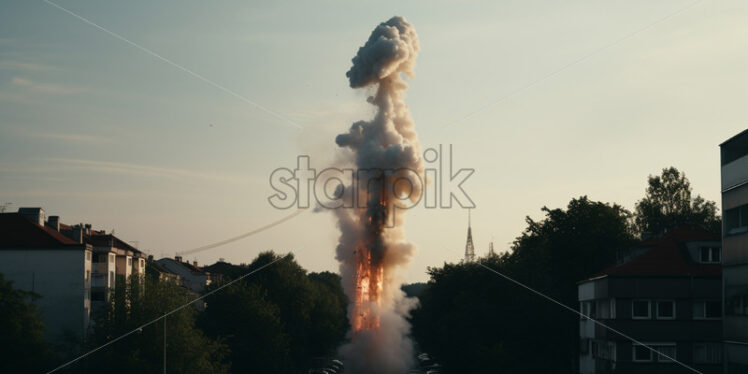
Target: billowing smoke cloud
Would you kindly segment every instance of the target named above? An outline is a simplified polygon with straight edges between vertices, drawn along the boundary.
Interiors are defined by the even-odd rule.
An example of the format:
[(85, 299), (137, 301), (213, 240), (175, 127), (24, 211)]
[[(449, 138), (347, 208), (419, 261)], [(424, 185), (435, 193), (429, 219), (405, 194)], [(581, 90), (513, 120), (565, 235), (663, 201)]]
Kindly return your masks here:
[(353, 59), (353, 65), (347, 73), (352, 88), (376, 87), (376, 93), (368, 101), (378, 109), (373, 120), (355, 122), (348, 132), (337, 136), (335, 143), (350, 150), (351, 162), (355, 164), (361, 177), (355, 185), (346, 187), (343, 193), (348, 196), (355, 195), (356, 208), (336, 210), (341, 234), (337, 248), (344, 288), (351, 301), (349, 312), (352, 327), (350, 342), (340, 349), (348, 373), (363, 374), (402, 374), (412, 365), (412, 344), (408, 337), (409, 327), (406, 317), (414, 302), (405, 298), (400, 288), (402, 281), (399, 269), (410, 261), (416, 248), (404, 239), (402, 209), (421, 198), (423, 166), (420, 147), (408, 108), (404, 101), (404, 92), (408, 86), (401, 75), (412, 77), (419, 45), (414, 27), (402, 17), (394, 17), (375, 28), (368, 40)]

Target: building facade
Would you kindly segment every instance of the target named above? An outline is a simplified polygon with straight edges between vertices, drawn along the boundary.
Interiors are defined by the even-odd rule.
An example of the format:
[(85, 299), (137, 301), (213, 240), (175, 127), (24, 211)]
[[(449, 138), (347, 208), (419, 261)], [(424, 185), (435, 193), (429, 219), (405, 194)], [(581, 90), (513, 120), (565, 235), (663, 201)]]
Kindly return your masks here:
[(110, 233), (93, 230), (90, 224), (67, 225), (62, 223), (59, 216), (51, 216), (47, 220), (43, 208), (20, 208), (18, 213), (0, 213), (0, 273), (17, 288), (33, 292), (41, 296), (35, 302), (41, 313), (48, 339), (54, 343), (69, 345), (71, 336), (82, 342), (90, 331), (92, 316), (112, 296), (118, 278), (122, 280), (132, 275), (145, 275), (146, 255)]
[[(585, 316), (580, 321), (580, 373), (682, 373), (685, 368), (673, 362), (671, 358), (694, 368), (703, 373), (722, 373), (722, 353), (721, 260), (720, 237), (695, 226), (682, 226), (659, 237), (646, 240), (627, 251), (624, 262), (578, 284), (578, 296), (581, 314)], [(635, 342), (595, 323), (591, 318), (632, 338)], [(646, 347), (655, 348), (655, 352)]]
[(6, 279), (12, 281), (15, 288), (33, 292), (41, 296), (33, 302), (38, 308), (46, 328), (45, 335), (54, 344), (69, 344), (71, 337), (83, 342), (90, 325), (91, 311), (91, 293), (92, 249), (90, 245), (73, 240), (49, 228), (44, 225), (44, 211), (40, 208), (22, 208), (20, 213), (0, 213), (0, 271)]
[(724, 317), (724, 337), (725, 373), (748, 373), (748, 129), (721, 144), (721, 183), (723, 228), (722, 233), (723, 255)]

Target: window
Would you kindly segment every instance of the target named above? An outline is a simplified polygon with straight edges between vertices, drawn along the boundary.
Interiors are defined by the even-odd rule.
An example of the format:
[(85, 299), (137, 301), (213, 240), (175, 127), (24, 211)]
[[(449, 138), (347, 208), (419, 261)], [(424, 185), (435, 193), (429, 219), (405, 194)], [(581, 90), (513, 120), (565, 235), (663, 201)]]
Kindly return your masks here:
[(632, 300), (632, 319), (651, 319), (651, 302), (648, 300)]
[(693, 319), (717, 319), (722, 317), (722, 307), (721, 300), (707, 300), (705, 301), (695, 301), (693, 305)]
[(86, 252), (86, 259), (87, 261), (91, 261), (91, 252), (87, 251)]
[(744, 294), (740, 295), (740, 294), (725, 298), (725, 314), (733, 316), (736, 315), (748, 315), (748, 295)]
[(109, 274), (109, 286), (113, 288), (114, 286), (115, 279), (115, 275), (113, 271), (110, 271)]
[(592, 341), (592, 356), (595, 358), (613, 361), (615, 361), (615, 347), (616, 347), (614, 342), (596, 341)]
[(589, 339), (584, 338), (580, 339), (580, 353), (584, 355), (586, 355), (589, 353), (590, 349), (590, 343), (591, 343), (590, 339)]
[(694, 363), (722, 363), (722, 351), (720, 343), (694, 343)]
[(633, 344), (633, 361), (638, 362), (652, 362), (652, 351), (645, 346), (637, 344)]
[(702, 247), (700, 250), (700, 263), (720, 263), (721, 259), (720, 258), (721, 247)]
[(127, 260), (127, 264), (128, 266), (132, 266), (132, 258), (128, 257)]
[(105, 292), (103, 291), (92, 291), (91, 294), (91, 300), (94, 301), (104, 301), (105, 297)]
[(583, 320), (585, 320), (589, 317), (590, 317), (592, 301), (581, 301), (580, 304), (580, 312), (581, 316), (579, 317)]
[(114, 254), (110, 254), (109, 257), (109, 261), (110, 263), (114, 263), (115, 261), (115, 256)]
[(656, 302), (656, 315), (657, 319), (675, 319), (675, 302), (672, 300), (660, 300)]
[(633, 353), (633, 361), (638, 362), (659, 362), (668, 363), (675, 362), (672, 360), (677, 360), (676, 355), (677, 350), (675, 343), (642, 343), (644, 344), (633, 343), (632, 349)]
[(673, 362), (676, 358), (676, 347), (674, 343), (670, 345), (666, 345), (656, 346), (653, 347), (658, 351), (657, 358), (657, 362)]
[(85, 276), (85, 280), (88, 281), (90, 278), (90, 270), (86, 270)]
[(748, 232), (748, 204), (726, 210), (724, 216), (724, 221), (725, 233), (728, 235), (741, 233)]

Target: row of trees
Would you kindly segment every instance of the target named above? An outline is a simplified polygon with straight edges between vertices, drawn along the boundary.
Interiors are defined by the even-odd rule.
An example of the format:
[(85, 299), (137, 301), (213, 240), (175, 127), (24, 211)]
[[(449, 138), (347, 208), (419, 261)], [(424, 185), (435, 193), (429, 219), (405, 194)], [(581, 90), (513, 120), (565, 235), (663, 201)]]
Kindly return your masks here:
[[(412, 318), (414, 335), (422, 348), (436, 355), (450, 372), (491, 372), (514, 373), (541, 372), (577, 372), (578, 344), (578, 316), (521, 286), (498, 276), (477, 263), (462, 263), (429, 269), (429, 287), (422, 293), (420, 308), (414, 311)], [(509, 253), (482, 259), (481, 264), (575, 309), (577, 304), (577, 283), (615, 263), (617, 250), (629, 246), (642, 237), (659, 234), (682, 223), (698, 224), (716, 232), (720, 231), (720, 220), (715, 203), (693, 195), (688, 179), (675, 168), (667, 168), (658, 176), (650, 176), (645, 197), (637, 203), (633, 214), (616, 204), (592, 201), (585, 196), (571, 200), (565, 209), (541, 208), (545, 216), (540, 220), (526, 219), (527, 227), (514, 242)]]

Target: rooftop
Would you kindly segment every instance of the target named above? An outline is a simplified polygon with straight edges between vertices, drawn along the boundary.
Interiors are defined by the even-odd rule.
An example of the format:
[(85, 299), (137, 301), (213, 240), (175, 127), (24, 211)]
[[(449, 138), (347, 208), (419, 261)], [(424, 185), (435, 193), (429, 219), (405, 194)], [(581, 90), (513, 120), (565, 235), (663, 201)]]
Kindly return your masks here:
[(645, 248), (646, 252), (625, 263), (608, 268), (592, 277), (592, 279), (607, 276), (689, 276), (693, 275), (702, 276), (719, 276), (721, 272), (721, 264), (705, 264), (694, 261), (689, 254), (686, 244), (690, 242), (719, 242), (721, 239), (719, 235), (711, 233), (698, 226), (692, 225), (684, 225), (672, 230), (661, 236), (648, 239), (641, 242), (636, 248)]
[(77, 242), (58, 232), (48, 227), (37, 224), (22, 214), (18, 213), (0, 213), (0, 248), (49, 248), (82, 246), (82, 244)]

